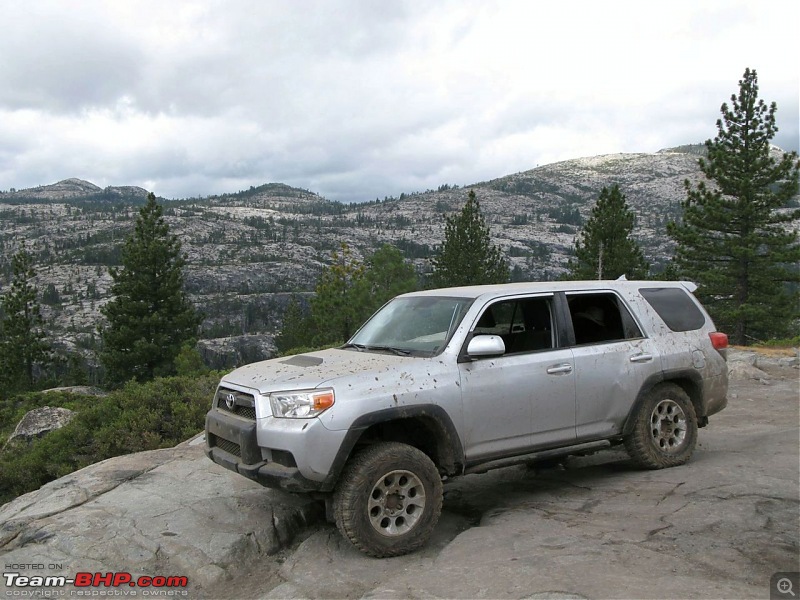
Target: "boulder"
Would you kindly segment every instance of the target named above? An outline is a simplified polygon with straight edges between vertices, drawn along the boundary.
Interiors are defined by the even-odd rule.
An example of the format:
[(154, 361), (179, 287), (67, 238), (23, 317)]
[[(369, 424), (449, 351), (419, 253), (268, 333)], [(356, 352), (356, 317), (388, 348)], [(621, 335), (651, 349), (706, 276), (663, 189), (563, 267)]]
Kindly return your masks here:
[(759, 361), (763, 358), (756, 352), (731, 348), (728, 352), (728, 356), (727, 361), (730, 380), (755, 380), (766, 384), (770, 379), (770, 375), (760, 368)]
[(82, 395), (101, 397), (104, 397), (108, 395), (104, 390), (93, 386), (69, 386), (65, 387), (51, 388), (43, 391), (42, 393), (48, 393), (59, 392), (72, 393)]
[(274, 343), (273, 336), (269, 334), (253, 334), (247, 335), (201, 340), (198, 344), (198, 349), (205, 364), (214, 370), (229, 369), (250, 363), (268, 359), (274, 356), (276, 349)]
[(758, 367), (758, 360), (759, 356), (756, 352), (737, 349), (738, 348), (729, 348), (727, 360), (729, 364), (736, 363), (743, 363), (751, 366)]
[(66, 425), (74, 417), (74, 412), (68, 409), (57, 407), (44, 406), (30, 411), (26, 413), (16, 426), (14, 431), (6, 443), (6, 445), (17, 439), (23, 439), (28, 440), (36, 437), (40, 437), (51, 431), (58, 429)]
[(751, 379), (766, 383), (772, 378), (768, 370), (788, 368), (797, 368), (800, 363), (800, 354), (797, 349), (785, 350), (774, 350), (764, 349), (760, 351), (753, 351), (730, 348), (728, 355), (729, 374), (732, 379), (746, 380)]
[(765, 383), (770, 380), (770, 376), (764, 371), (746, 361), (734, 361), (728, 363), (729, 377), (733, 380), (756, 380)]

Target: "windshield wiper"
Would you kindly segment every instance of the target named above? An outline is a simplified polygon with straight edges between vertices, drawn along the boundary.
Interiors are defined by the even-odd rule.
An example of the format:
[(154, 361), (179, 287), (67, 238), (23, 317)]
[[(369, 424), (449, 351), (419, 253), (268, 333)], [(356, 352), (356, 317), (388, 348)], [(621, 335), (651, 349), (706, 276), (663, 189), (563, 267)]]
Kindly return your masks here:
[(359, 352), (363, 352), (367, 347), (366, 345), (362, 344), (351, 343), (347, 343), (340, 347), (343, 348), (356, 348)]
[(368, 350), (387, 351), (391, 352), (399, 356), (408, 356), (411, 354), (411, 350), (408, 350), (390, 346), (365, 345), (364, 348)]

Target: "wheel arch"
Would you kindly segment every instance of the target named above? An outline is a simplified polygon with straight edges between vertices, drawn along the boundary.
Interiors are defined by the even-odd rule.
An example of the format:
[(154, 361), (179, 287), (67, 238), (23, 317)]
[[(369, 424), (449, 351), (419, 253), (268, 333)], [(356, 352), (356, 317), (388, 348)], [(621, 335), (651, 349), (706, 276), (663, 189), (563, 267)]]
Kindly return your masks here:
[(347, 461), (356, 449), (380, 441), (392, 441), (404, 443), (419, 449), (431, 459), (443, 475), (454, 475), (462, 472), (464, 467), (464, 453), (457, 431), (449, 416), (444, 409), (436, 405), (415, 405), (388, 408), (361, 416), (354, 421), (349, 430), (334, 459), (330, 472), (323, 485), (323, 491), (331, 491), (335, 486)]
[(662, 384), (674, 384), (681, 388), (687, 395), (691, 401), (696, 413), (699, 428), (705, 426), (708, 420), (706, 416), (705, 404), (703, 398), (702, 377), (695, 371), (682, 369), (655, 374), (648, 378), (643, 384), (629, 412), (623, 427), (623, 435), (629, 435), (634, 426), (634, 416), (638, 409), (652, 389)]

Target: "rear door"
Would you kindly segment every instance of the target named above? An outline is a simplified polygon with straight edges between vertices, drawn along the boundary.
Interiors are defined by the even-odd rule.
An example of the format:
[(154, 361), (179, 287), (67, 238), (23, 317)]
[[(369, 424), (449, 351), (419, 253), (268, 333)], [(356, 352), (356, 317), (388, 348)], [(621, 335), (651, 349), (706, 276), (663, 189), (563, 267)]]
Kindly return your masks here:
[(645, 380), (651, 375), (660, 371), (660, 359), (656, 345), (642, 334), (642, 330), (623, 300), (616, 293), (608, 291), (565, 293), (568, 318), (575, 341), (572, 350), (575, 373), (576, 397), (576, 433), (578, 441), (608, 437), (620, 433), (625, 420)]

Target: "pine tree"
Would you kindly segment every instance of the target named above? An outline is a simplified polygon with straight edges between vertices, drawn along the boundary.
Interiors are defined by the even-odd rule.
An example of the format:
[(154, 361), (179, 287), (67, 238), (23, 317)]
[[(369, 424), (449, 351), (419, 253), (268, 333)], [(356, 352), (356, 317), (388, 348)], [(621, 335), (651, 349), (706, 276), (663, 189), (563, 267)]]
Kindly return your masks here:
[(275, 339), (277, 350), (283, 355), (294, 349), (311, 346), (323, 346), (345, 342), (377, 309), (394, 296), (417, 289), (417, 276), (412, 266), (404, 261), (402, 253), (391, 245), (385, 244), (363, 263), (355, 258), (347, 245), (342, 243), (341, 252), (333, 252), (333, 263), (324, 269), (317, 282), (314, 296), (310, 302), (310, 312), (305, 312), (296, 297), (291, 299), (284, 313), (282, 329)]
[(432, 259), (434, 268), (431, 279), (435, 287), (443, 287), (486, 284), (507, 282), (510, 276), (507, 262), (502, 256), (500, 249), (491, 243), (489, 228), (486, 224), (474, 191), (470, 190), (467, 201), (460, 214), (447, 218), (443, 243), (437, 255)]
[(285, 354), (294, 349), (311, 346), (313, 342), (313, 334), (311, 317), (303, 307), (300, 301), (297, 297), (293, 296), (290, 300), (283, 314), (281, 329), (274, 339), (277, 350), (281, 354)]
[(36, 286), (32, 283), (36, 275), (31, 256), (23, 247), (12, 259), (13, 274), (10, 288), (0, 299), (3, 317), (0, 321), (0, 383), (4, 388), (4, 392), (32, 389), (35, 379), (34, 365), (46, 365), (50, 359), (50, 347), (46, 340)]
[(102, 330), (103, 347), (100, 354), (109, 383), (118, 384), (133, 379), (143, 381), (175, 373), (175, 360), (184, 344), (195, 337), (200, 318), (185, 294), (183, 268), (185, 264), (179, 239), (169, 231), (169, 227), (163, 217), (163, 209), (156, 201), (154, 194), (150, 193), (136, 220), (135, 229), (122, 248), (122, 269), (109, 269), (114, 282), (111, 288), (113, 299), (100, 310), (108, 320), (108, 326)]
[(364, 313), (368, 317), (390, 299), (398, 295), (416, 290), (418, 286), (418, 278), (413, 266), (405, 261), (401, 252), (391, 244), (384, 244), (367, 259), (367, 266), (364, 279), (367, 287), (367, 298)]
[(641, 279), (648, 275), (649, 265), (637, 243), (631, 237), (634, 228), (635, 217), (616, 183), (610, 189), (603, 187), (589, 218), (575, 242), (575, 260), (568, 263), (569, 279), (615, 279), (623, 275), (630, 279)]
[(347, 244), (342, 243), (340, 253), (332, 252), (333, 263), (322, 271), (317, 283), (314, 297), (310, 300), (314, 334), (313, 343), (317, 346), (339, 343), (345, 343), (362, 323), (365, 317), (364, 307), (366, 288), (363, 281), (365, 268), (364, 264), (355, 257)]
[(729, 333), (735, 344), (786, 336), (791, 333), (794, 320), (798, 317), (798, 295), (786, 283), (800, 281), (797, 263), (800, 259), (800, 249), (797, 234), (786, 227), (787, 222), (800, 217), (799, 210), (785, 210), (798, 192), (798, 162), (796, 153), (785, 153), (777, 160), (770, 143), (778, 131), (775, 118), (777, 107), (774, 102), (768, 106), (758, 97), (757, 72), (746, 69), (737, 94), (731, 96), (731, 107), (725, 102), (721, 108), (722, 118), (717, 121), (718, 136), (706, 142), (707, 158), (699, 160), (700, 168), (708, 181), (693, 186), (686, 181), (687, 198), (682, 202), (683, 216), (681, 221), (668, 224), (668, 231), (677, 243), (675, 263), (680, 276), (692, 280), (699, 285), (698, 294), (708, 307), (719, 328)]

